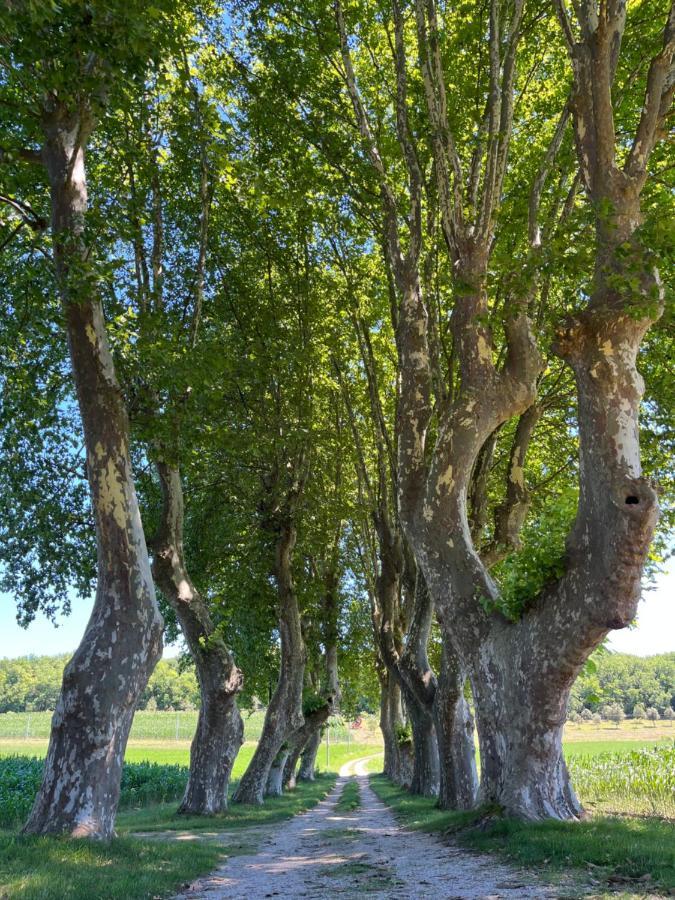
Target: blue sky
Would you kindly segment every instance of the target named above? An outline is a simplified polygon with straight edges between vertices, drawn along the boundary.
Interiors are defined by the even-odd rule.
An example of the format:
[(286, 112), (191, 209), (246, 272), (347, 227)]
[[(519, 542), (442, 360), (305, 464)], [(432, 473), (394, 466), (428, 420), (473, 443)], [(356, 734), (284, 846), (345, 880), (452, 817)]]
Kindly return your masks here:
[[(59, 627), (55, 627), (43, 617), (39, 617), (28, 629), (22, 629), (16, 623), (14, 606), (11, 596), (0, 593), (0, 657), (15, 657), (30, 654), (53, 654), (70, 652), (75, 649), (84, 631), (91, 608), (91, 601), (74, 600), (71, 616), (58, 619)], [(675, 651), (675, 558), (671, 558), (664, 571), (657, 579), (655, 588), (645, 591), (639, 610), (637, 627), (613, 633), (609, 645), (613, 650), (644, 655), (671, 651)], [(175, 656), (180, 647), (174, 646), (165, 649), (165, 656)]]

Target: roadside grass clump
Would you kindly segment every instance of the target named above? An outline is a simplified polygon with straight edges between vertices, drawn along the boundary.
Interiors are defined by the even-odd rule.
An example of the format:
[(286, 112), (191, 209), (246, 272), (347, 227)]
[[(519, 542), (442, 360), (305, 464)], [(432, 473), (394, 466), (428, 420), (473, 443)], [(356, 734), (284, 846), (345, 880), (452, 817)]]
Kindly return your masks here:
[(656, 818), (641, 818), (592, 816), (581, 822), (559, 822), (527, 823), (505, 818), (495, 809), (484, 808), (468, 812), (443, 811), (438, 809), (434, 799), (411, 795), (382, 775), (371, 777), (370, 783), (378, 797), (393, 809), (397, 817), (406, 827), (431, 832), (443, 832), (461, 845), (474, 850), (496, 851), (513, 862), (529, 869), (542, 869), (562, 873), (572, 870), (596, 882), (605, 881), (609, 884), (649, 884), (663, 891), (675, 890), (675, 828), (671, 822)]
[(361, 805), (360, 793), (358, 783), (353, 779), (346, 783), (336, 804), (336, 810), (340, 812), (351, 812), (359, 808)]
[(658, 816), (675, 819), (675, 743), (662, 746), (646, 747), (622, 753), (608, 753), (595, 756), (577, 756), (569, 758), (568, 763), (573, 782), (583, 802), (589, 809), (609, 813)]

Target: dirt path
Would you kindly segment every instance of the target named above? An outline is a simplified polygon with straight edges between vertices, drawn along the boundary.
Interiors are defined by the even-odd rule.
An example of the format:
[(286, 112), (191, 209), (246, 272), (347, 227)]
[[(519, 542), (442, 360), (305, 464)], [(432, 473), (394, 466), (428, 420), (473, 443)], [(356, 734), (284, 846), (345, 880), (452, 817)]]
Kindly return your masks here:
[[(311, 810), (280, 826), (255, 855), (233, 857), (218, 871), (196, 883), (176, 900), (233, 900), (237, 898), (256, 900), (269, 897), (300, 898), (319, 898), (334, 895), (352, 899), (365, 893), (371, 898), (467, 900), (516, 900), (556, 896), (552, 890), (535, 884), (513, 868), (497, 863), (489, 856), (476, 856), (442, 843), (429, 834), (406, 831), (397, 824), (391, 811), (380, 802), (370, 787), (366, 774), (356, 774), (362, 806), (351, 813), (338, 812), (335, 807), (345, 784), (350, 778), (350, 768), (339, 779), (329, 796)], [(350, 765), (363, 773), (365, 759)]]

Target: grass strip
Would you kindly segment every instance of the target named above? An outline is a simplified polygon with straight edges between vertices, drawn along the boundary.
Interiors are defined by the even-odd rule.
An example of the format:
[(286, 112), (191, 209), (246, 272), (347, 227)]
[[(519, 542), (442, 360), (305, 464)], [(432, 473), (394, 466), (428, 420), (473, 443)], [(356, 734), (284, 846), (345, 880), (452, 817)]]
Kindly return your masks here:
[(355, 780), (350, 780), (344, 786), (339, 799), (336, 804), (336, 810), (340, 812), (351, 812), (357, 809), (361, 806), (360, 794), (358, 784)]
[(591, 817), (581, 822), (559, 822), (527, 823), (503, 817), (486, 809), (464, 812), (438, 810), (435, 799), (414, 796), (392, 783), (385, 775), (372, 776), (369, 783), (380, 799), (392, 808), (399, 820), (409, 828), (449, 834), (463, 847), (483, 851), (496, 851), (509, 860), (530, 870), (545, 868), (552, 872), (583, 871), (591, 880), (616, 887), (633, 883), (643, 891), (648, 887), (668, 891), (675, 889), (675, 827), (668, 821), (653, 818), (607, 817)]

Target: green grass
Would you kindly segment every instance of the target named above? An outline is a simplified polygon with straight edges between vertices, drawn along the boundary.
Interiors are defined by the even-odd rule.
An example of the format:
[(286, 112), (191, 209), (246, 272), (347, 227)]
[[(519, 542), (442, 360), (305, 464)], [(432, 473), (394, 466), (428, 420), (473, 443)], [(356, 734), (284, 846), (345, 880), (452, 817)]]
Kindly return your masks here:
[(450, 833), (461, 845), (476, 850), (497, 851), (512, 861), (529, 869), (547, 868), (552, 871), (564, 872), (574, 870), (599, 880), (616, 878), (636, 879), (649, 875), (654, 885), (666, 890), (675, 888), (675, 829), (671, 823), (658, 819), (594, 817), (579, 823), (550, 822), (533, 824), (503, 818), (485, 811), (457, 812), (437, 810), (434, 799), (412, 796), (381, 775), (371, 777), (371, 785), (382, 801), (391, 806), (399, 819), (408, 827), (425, 831)]
[(111, 900), (138, 900), (142, 898), (169, 897), (184, 884), (216, 867), (223, 854), (221, 848), (209, 843), (192, 843), (141, 841), (134, 838), (119, 839), (108, 845), (57, 838), (30, 838), (0, 831), (0, 896), (5, 900), (88, 900), (105, 896)]
[[(165, 711), (154, 711), (140, 710), (135, 713), (130, 736), (131, 741), (139, 740), (172, 741), (190, 741), (196, 729), (198, 714), (197, 710)], [(23, 713), (0, 713), (0, 739), (48, 739), (50, 732), (52, 711)], [(242, 710), (245, 741), (257, 741), (261, 735), (265, 712), (261, 710), (251, 713)], [(347, 741), (348, 726), (339, 719), (331, 720), (331, 739)], [(370, 717), (366, 717), (370, 726)]]
[(609, 753), (616, 753), (632, 751), (639, 747), (666, 746), (673, 746), (672, 741), (666, 738), (662, 738), (654, 741), (636, 740), (625, 740), (621, 739), (615, 740), (567, 741), (563, 742), (564, 750), (566, 758), (572, 758), (576, 756), (592, 756)]
[[(125, 762), (154, 762), (167, 765), (189, 765), (190, 743), (177, 744), (173, 746), (164, 746), (150, 742), (132, 742), (126, 747)], [(325, 740), (321, 745), (317, 758), (317, 766), (320, 771), (338, 771), (341, 765), (350, 760), (371, 754), (379, 749), (378, 744), (350, 742), (330, 743), (327, 754)], [(28, 740), (0, 739), (0, 757), (17, 755), (43, 758), (46, 754), (48, 745), (47, 740)], [(233, 777), (238, 778), (243, 773), (255, 750), (255, 743), (249, 743), (242, 746), (237, 757), (233, 771)]]
[[(265, 831), (263, 826), (271, 826), (315, 805), (334, 785), (335, 775), (322, 775), (314, 783), (302, 783), (292, 792), (278, 798), (270, 798), (263, 807), (233, 806), (224, 815), (205, 818), (176, 816), (177, 804), (164, 804), (119, 813), (117, 824), (120, 837), (108, 845), (64, 838), (46, 838), (24, 837), (8, 831), (0, 831), (0, 896), (5, 900), (88, 900), (105, 896), (106, 900), (144, 900), (171, 896), (185, 884), (212, 870), (225, 857), (254, 851)], [(132, 836), (134, 832), (178, 832), (175, 840), (160, 838), (141, 839)]]
[(335, 774), (317, 775), (315, 782), (299, 782), (297, 787), (279, 797), (267, 798), (263, 806), (230, 804), (227, 812), (221, 815), (206, 817), (190, 817), (176, 814), (177, 804), (158, 805), (136, 810), (120, 811), (116, 823), (119, 834), (129, 834), (135, 832), (186, 831), (217, 833), (275, 824), (312, 807), (331, 790), (335, 782)]
[(345, 784), (335, 809), (340, 812), (351, 812), (357, 809), (361, 806), (359, 787), (356, 781), (351, 780)]

